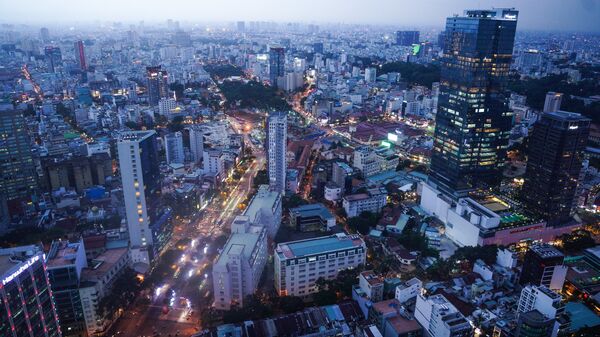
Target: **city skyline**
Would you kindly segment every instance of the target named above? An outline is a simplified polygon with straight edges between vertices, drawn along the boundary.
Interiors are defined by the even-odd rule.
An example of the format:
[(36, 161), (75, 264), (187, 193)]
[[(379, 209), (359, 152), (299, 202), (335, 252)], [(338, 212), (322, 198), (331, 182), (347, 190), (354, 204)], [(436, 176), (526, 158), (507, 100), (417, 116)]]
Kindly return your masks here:
[[(5, 23), (67, 24), (109, 22), (163, 22), (170, 19), (194, 23), (206, 23), (244, 21), (258, 21), (392, 25), (402, 27), (443, 27), (443, 20), (449, 15), (456, 14), (461, 15), (464, 9), (503, 8), (514, 7), (520, 11), (519, 30), (559, 31), (572, 32), (600, 32), (600, 0), (556, 1), (529, 0), (525, 1), (509, 0), (492, 1), (488, 0), (459, 0), (450, 2), (439, 0), (426, 0), (415, 4), (404, 1), (377, 0), (365, 6), (358, 0), (346, 1), (336, 0), (324, 2), (309, 0), (302, 2), (288, 3), (286, 7), (279, 6), (277, 0), (261, 0), (248, 3), (240, 0), (229, 0), (212, 3), (191, 4), (181, 0), (171, 1), (167, 3), (156, 0), (144, 1), (129, 1), (125, 4), (115, 0), (84, 4), (71, 0), (63, 0), (58, 2), (40, 3), (33, 7), (13, 6), (12, 1), (0, 0), (0, 22)], [(277, 7), (277, 11), (269, 11), (264, 9)], [(423, 15), (423, 10), (427, 11), (428, 15)]]

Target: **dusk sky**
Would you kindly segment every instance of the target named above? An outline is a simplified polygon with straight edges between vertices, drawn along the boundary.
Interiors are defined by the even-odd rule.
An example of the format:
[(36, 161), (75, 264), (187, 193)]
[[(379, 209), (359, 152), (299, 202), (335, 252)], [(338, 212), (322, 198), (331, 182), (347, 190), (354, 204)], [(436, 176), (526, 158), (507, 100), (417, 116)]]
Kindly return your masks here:
[(418, 0), (366, 0), (260, 0), (256, 1), (246, 0), (113, 0), (91, 1), (77, 0), (27, 1), (36, 5), (29, 5), (13, 0), (0, 0), (0, 22), (48, 23), (65, 22), (120, 21), (163, 21), (169, 18), (188, 22), (214, 22), (218, 21), (253, 20), (312, 22), (391, 24), (402, 26), (442, 26), (445, 17), (469, 8), (514, 7), (521, 11), (519, 29), (548, 30), (600, 31), (600, 0)]

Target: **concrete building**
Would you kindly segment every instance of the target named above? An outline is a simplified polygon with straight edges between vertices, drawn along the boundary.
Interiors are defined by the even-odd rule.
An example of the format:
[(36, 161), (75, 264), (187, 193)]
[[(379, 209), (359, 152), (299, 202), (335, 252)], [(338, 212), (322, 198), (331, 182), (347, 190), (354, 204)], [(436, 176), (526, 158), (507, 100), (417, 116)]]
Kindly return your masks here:
[(280, 296), (299, 296), (304, 297), (317, 291), (315, 282), (319, 278), (331, 279), (335, 278), (340, 270), (356, 267), (366, 262), (366, 246), (363, 240), (357, 235), (347, 235), (340, 233), (334, 235), (316, 238), (283, 243), (278, 244), (275, 250), (275, 288)]
[(119, 278), (130, 264), (130, 259), (129, 252), (127, 247), (117, 247), (106, 250), (91, 260), (87, 268), (83, 269), (81, 275), (81, 282), (79, 290), (88, 336), (93, 336), (101, 334), (107, 330), (114, 321), (115, 316), (109, 315), (103, 315), (99, 310), (98, 303), (102, 298), (110, 293), (113, 287), (115, 280)]
[(272, 190), (282, 193), (285, 193), (286, 183), (285, 183), (287, 168), (286, 158), (287, 148), (287, 114), (283, 112), (277, 112), (269, 115), (267, 122), (266, 139), (267, 171), (269, 179), (269, 185)]
[(321, 203), (305, 205), (290, 209), (290, 225), (298, 231), (304, 232), (311, 231), (330, 231), (336, 226), (336, 220), (333, 214)]
[(177, 108), (177, 103), (175, 99), (171, 98), (161, 98), (158, 103), (159, 110), (159, 114), (163, 116), (168, 117), (170, 116), (171, 112)]
[(225, 171), (224, 155), (222, 150), (214, 149), (206, 149), (203, 153), (203, 167), (205, 173), (212, 173), (218, 176), (222, 179), (224, 178), (223, 175)]
[(379, 302), (383, 300), (384, 284), (384, 278), (381, 276), (374, 273), (374, 272), (370, 270), (368, 271), (364, 271), (359, 274), (359, 284), (352, 286), (352, 299), (357, 302), (366, 318), (367, 317), (370, 309), (374, 303)]
[(543, 112), (556, 112), (560, 110), (563, 95), (562, 93), (552, 92), (548, 92), (546, 95), (544, 105)]
[(338, 162), (333, 163), (332, 168), (332, 181), (338, 186), (342, 188), (342, 192), (347, 191), (345, 190), (350, 190), (352, 177), (354, 174), (354, 169), (344, 162)]
[(260, 226), (265, 228), (269, 237), (274, 238), (278, 230), (281, 223), (282, 213), (282, 195), (278, 192), (270, 190), (268, 185), (260, 185), (257, 192), (251, 200), (243, 214), (243, 215), (248, 217), (251, 223), (256, 226)]
[(425, 336), (431, 337), (468, 336), (472, 336), (471, 326), (465, 317), (460, 313), (456, 307), (447, 300), (444, 296), (439, 294), (426, 297), (420, 294), (417, 297), (414, 317), (423, 327), (425, 331)]
[(414, 299), (417, 295), (421, 294), (423, 284), (422, 281), (417, 278), (413, 278), (400, 284), (396, 287), (395, 294), (395, 298), (400, 302), (398, 303), (404, 304), (408, 301)]
[(176, 132), (169, 134), (165, 135), (164, 139), (165, 147), (166, 159), (168, 164), (183, 164), (185, 160), (184, 153), (183, 138), (181, 132)]
[(348, 217), (355, 217), (366, 211), (377, 213), (387, 204), (387, 190), (383, 187), (379, 187), (377, 188), (371, 188), (366, 191), (366, 193), (359, 193), (345, 196), (342, 200), (343, 207)]
[(381, 159), (372, 148), (364, 146), (365, 147), (359, 147), (355, 149), (353, 159), (353, 165), (356, 169), (360, 170), (365, 178), (376, 174), (380, 172), (382, 166)]
[(520, 280), (520, 284), (524, 285), (531, 284), (537, 286), (544, 286), (554, 290), (561, 291), (565, 280), (568, 267), (563, 264), (564, 260), (564, 254), (554, 247), (546, 244), (530, 246), (525, 255), (521, 272)]
[[(547, 320), (552, 320), (559, 318), (564, 312), (564, 307), (561, 296), (548, 288), (544, 286), (535, 286), (529, 285), (522, 289), (518, 304), (517, 313), (520, 314), (524, 314), (535, 310), (545, 316)], [(561, 323), (557, 320), (555, 320), (552, 332), (552, 336), (555, 337), (561, 329)]]
[(232, 226), (232, 232), (221, 253), (213, 267), (214, 307), (221, 310), (228, 310), (233, 306), (243, 306), (245, 297), (255, 292), (263, 270), (268, 257), (267, 248), (267, 233), (265, 228), (250, 225), (248, 217), (237, 217)]
[(87, 267), (87, 263), (85, 249), (83, 243), (83, 238), (80, 241), (71, 243), (67, 241), (53, 241), (46, 258), (48, 276), (52, 286), (53, 294), (62, 334), (65, 337), (78, 337), (86, 334), (87, 330), (84, 316), (84, 312), (79, 291), (82, 270)]
[[(51, 285), (49, 281), (43, 252), (41, 247), (34, 245), (0, 249), (0, 301), (5, 305), (5, 309), (0, 310), (0, 336), (13, 337), (31, 336), (33, 330), (38, 336), (49, 337), (62, 337), (58, 322), (58, 317), (51, 291)], [(33, 310), (28, 310), (26, 303), (37, 303), (37, 307)], [(32, 287), (36, 291), (31, 291)]]
[(160, 174), (155, 131), (135, 131), (122, 134), (117, 144), (124, 199), (131, 252), (132, 264), (141, 263), (149, 266), (153, 256), (153, 235), (150, 228), (152, 219), (149, 215), (154, 214), (156, 208), (152, 206), (154, 195), (160, 191)]
[(189, 132), (190, 140), (190, 150), (192, 157), (193, 162), (197, 164), (201, 162), (203, 158), (204, 148), (204, 132), (202, 128), (198, 125), (193, 125), (188, 128)]

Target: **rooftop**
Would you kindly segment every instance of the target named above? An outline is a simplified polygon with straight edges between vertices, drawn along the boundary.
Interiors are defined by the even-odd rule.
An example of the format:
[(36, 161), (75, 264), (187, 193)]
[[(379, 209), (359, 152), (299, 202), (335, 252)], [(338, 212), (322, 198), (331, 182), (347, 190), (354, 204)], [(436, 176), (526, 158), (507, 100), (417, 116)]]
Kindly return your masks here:
[(50, 268), (54, 267), (65, 266), (74, 264), (77, 257), (77, 254), (80, 248), (83, 249), (81, 242), (71, 243), (67, 241), (56, 241), (52, 242), (50, 250), (48, 253), (47, 262), (47, 266)]
[(320, 203), (315, 203), (317, 204), (312, 204), (304, 205), (294, 208), (290, 208), (290, 214), (296, 216), (308, 217), (317, 216), (321, 217), (323, 219), (334, 219), (334, 217), (328, 209), (324, 205)]
[(246, 233), (232, 233), (227, 242), (215, 265), (216, 266), (226, 267), (230, 254), (235, 255), (241, 255), (249, 257), (253, 250), (256, 246), (260, 238), (260, 234)]
[(145, 139), (155, 134), (156, 134), (156, 132), (152, 130), (148, 130), (150, 131), (131, 131), (125, 132), (120, 135), (119, 140), (121, 142), (137, 142)]
[(0, 275), (4, 275), (8, 273), (15, 267), (20, 265), (27, 260), (32, 257), (42, 252), (39, 246), (33, 245), (28, 246), (24, 246), (9, 248), (0, 249)]
[(560, 257), (564, 256), (564, 254), (554, 247), (550, 245), (536, 245), (530, 247), (530, 250), (543, 258)]
[(274, 191), (270, 191), (268, 185), (261, 185), (258, 190), (256, 194), (252, 199), (243, 214), (249, 217), (253, 222), (256, 217), (258, 213), (261, 209), (266, 209), (270, 210), (275, 207), (277, 203), (280, 199), (280, 193)]
[(363, 240), (358, 235), (347, 235), (340, 233), (329, 236), (283, 243), (278, 244), (276, 250), (279, 256), (284, 259), (301, 257), (336, 251), (360, 246), (364, 244)]
[(128, 248), (119, 248), (115, 249), (108, 249), (93, 260), (92, 261), (89, 268), (85, 268), (82, 272), (82, 279), (87, 280), (100, 280), (113, 268), (115, 264), (123, 258), (123, 256), (128, 254)]

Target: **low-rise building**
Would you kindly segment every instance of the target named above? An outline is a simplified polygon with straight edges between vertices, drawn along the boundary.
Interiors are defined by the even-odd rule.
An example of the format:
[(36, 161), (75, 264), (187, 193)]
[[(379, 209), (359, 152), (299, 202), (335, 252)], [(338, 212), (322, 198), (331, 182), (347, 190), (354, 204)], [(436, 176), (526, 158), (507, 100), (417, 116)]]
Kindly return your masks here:
[(415, 298), (421, 293), (423, 284), (422, 281), (417, 278), (413, 278), (400, 284), (396, 287), (395, 293), (395, 297), (399, 302), (399, 303), (403, 304)]
[(278, 244), (275, 250), (275, 288), (280, 296), (306, 296), (317, 291), (316, 286), (316, 280), (320, 278), (331, 279), (335, 278), (340, 270), (356, 267), (366, 262), (366, 244), (358, 235), (347, 235), (340, 233), (333, 235)]
[(333, 214), (321, 203), (316, 204), (310, 204), (289, 209), (290, 215), (290, 225), (300, 232), (315, 231), (330, 231), (336, 226), (336, 220)]
[(463, 336), (467, 337), (472, 335), (472, 330), (471, 326), (465, 317), (458, 310), (455, 306), (446, 299), (443, 295), (439, 294), (428, 297), (418, 294), (415, 309), (415, 318), (425, 330), (427, 336), (434, 337)]
[(377, 213), (387, 204), (387, 190), (383, 187), (369, 189), (364, 193), (359, 193), (346, 196), (343, 199), (343, 206), (347, 216), (350, 217), (355, 217), (366, 211)]

